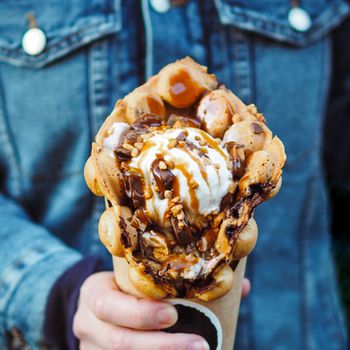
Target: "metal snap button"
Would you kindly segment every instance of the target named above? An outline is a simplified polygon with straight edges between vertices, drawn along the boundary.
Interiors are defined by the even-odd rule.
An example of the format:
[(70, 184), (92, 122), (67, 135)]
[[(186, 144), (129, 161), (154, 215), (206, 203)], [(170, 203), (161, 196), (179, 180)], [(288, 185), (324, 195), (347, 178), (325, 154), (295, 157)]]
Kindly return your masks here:
[(288, 20), (291, 27), (295, 30), (301, 32), (305, 32), (309, 30), (312, 24), (311, 18), (309, 14), (303, 9), (299, 7), (294, 7), (289, 11), (288, 16)]
[(43, 52), (46, 46), (47, 41), (45, 32), (39, 28), (31, 28), (27, 30), (27, 32), (23, 35), (22, 42), (22, 47), (26, 54), (33, 56), (39, 55), (39, 54)]
[(169, 0), (150, 0), (150, 3), (154, 10), (159, 13), (166, 13), (171, 7), (171, 1)]

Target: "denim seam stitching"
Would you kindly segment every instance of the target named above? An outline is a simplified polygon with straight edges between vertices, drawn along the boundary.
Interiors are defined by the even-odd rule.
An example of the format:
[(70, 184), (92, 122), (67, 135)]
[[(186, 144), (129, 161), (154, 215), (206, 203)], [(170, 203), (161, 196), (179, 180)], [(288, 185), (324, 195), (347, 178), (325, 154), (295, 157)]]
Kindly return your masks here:
[(11, 181), (12, 185), (13, 192), (15, 196), (19, 196), (21, 189), (21, 182), (22, 172), (19, 159), (19, 155), (16, 147), (9, 123), (8, 119), (5, 114), (6, 114), (6, 109), (5, 96), (1, 76), (1, 70), (0, 72), (0, 135), (4, 149), (7, 154), (9, 161), (11, 167), (13, 172)]
[(154, 54), (153, 49), (153, 29), (152, 24), (149, 7), (149, 2), (146, 0), (142, 0), (142, 8), (144, 23), (146, 39), (146, 43), (145, 66), (145, 79), (147, 79), (152, 76), (153, 72), (153, 63), (154, 59), (153, 54)]
[[(67, 248), (63, 246), (55, 246), (57, 245), (47, 246), (47, 245), (45, 240), (40, 240), (37, 244), (32, 247), (19, 257), (10, 264), (1, 275), (0, 282), (0, 289), (2, 289), (2, 295), (3, 303), (2, 301), (3, 307), (2, 308), (3, 324), (1, 328), (5, 330), (9, 328), (7, 323), (8, 319), (7, 314), (8, 309), (10, 306), (13, 295), (17, 288), (23, 276), (28, 273), (28, 271), (40, 262), (44, 260), (61, 251), (61, 252), (67, 250)], [(14, 272), (18, 273), (17, 274), (16, 279), (9, 282), (7, 276), (11, 275), (12, 277)], [(26, 258), (30, 257), (32, 254), (35, 259), (28, 262), (26, 262)], [(41, 248), (45, 246), (45, 251)], [(4, 297), (6, 293), (8, 297)], [(23, 271), (20, 273), (21, 269)]]

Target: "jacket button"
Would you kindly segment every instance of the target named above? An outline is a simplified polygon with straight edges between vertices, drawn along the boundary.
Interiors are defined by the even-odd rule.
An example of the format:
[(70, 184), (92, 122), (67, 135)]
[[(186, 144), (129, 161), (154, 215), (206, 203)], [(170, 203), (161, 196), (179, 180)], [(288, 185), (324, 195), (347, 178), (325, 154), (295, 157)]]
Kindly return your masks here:
[(22, 42), (22, 47), (25, 53), (29, 55), (34, 56), (38, 55), (44, 51), (47, 42), (46, 35), (42, 29), (38, 28), (31, 28), (27, 30), (27, 32), (23, 35)]
[(171, 7), (171, 1), (169, 0), (150, 0), (151, 5), (156, 12), (160, 13), (164, 13), (168, 11)]
[(303, 9), (299, 7), (294, 7), (289, 11), (288, 16), (288, 20), (291, 27), (295, 30), (301, 32), (305, 32), (309, 30), (312, 24), (312, 22), (309, 14)]

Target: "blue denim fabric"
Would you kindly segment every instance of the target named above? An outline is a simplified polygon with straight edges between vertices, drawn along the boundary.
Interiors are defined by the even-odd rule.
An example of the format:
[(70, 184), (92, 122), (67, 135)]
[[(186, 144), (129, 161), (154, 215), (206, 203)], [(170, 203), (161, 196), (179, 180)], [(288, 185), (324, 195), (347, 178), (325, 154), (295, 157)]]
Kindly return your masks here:
[[(343, 0), (302, 0), (301, 5), (311, 14), (313, 26), (307, 33), (296, 32), (289, 25), (287, 15), (292, 2), (287, 0), (262, 1), (244, 0), (190, 1), (165, 13), (157, 13), (147, 0), (138, 1), (102, 0), (23, 1), (1, 0), (0, 5), (0, 157), (0, 349), (6, 349), (6, 335), (15, 329), (33, 349), (40, 348), (45, 304), (50, 289), (59, 276), (84, 255), (97, 252), (109, 262), (109, 257), (97, 236), (97, 222), (104, 205), (102, 200), (93, 197), (84, 184), (83, 167), (89, 153), (92, 138), (116, 101), (166, 64), (187, 54), (206, 66), (246, 102), (254, 102), (265, 115), (270, 126), (285, 143), (288, 159), (284, 174), (284, 184), (279, 195), (256, 211), (260, 237), (257, 247), (248, 260), (248, 274), (254, 284), (251, 296), (242, 303), (236, 349), (346, 349), (345, 335), (335, 282), (328, 232), (327, 202), (323, 189), (323, 173), (320, 161), (321, 129), (330, 76), (331, 58), (329, 32), (348, 14), (348, 7)], [(36, 57), (29, 56), (21, 49), (21, 38), (27, 27), (26, 14), (34, 12), (38, 26), (45, 31), (48, 41), (45, 51)]]

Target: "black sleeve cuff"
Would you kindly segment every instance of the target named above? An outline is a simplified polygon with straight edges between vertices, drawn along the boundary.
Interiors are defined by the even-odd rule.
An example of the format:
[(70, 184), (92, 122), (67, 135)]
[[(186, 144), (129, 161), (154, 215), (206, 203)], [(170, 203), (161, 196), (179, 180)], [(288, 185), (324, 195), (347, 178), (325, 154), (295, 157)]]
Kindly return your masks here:
[(52, 288), (47, 301), (44, 324), (43, 330), (45, 339), (48, 345), (56, 347), (60, 349), (77, 350), (79, 345), (78, 339), (74, 336), (72, 328), (73, 320), (77, 307), (77, 303), (79, 296), (80, 288), (83, 283), (91, 274), (102, 271), (107, 269), (102, 259), (97, 256), (88, 256), (83, 259), (64, 272), (56, 282)]

